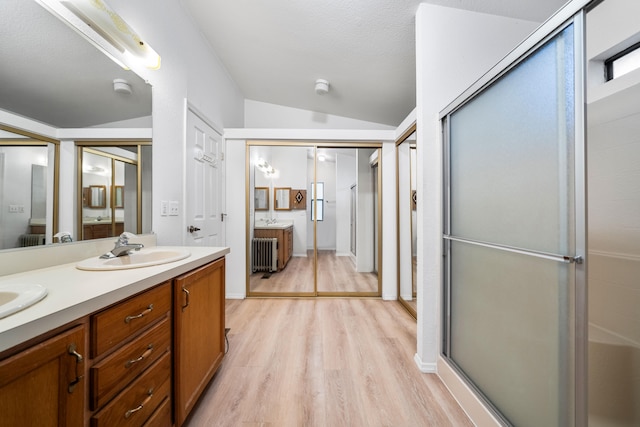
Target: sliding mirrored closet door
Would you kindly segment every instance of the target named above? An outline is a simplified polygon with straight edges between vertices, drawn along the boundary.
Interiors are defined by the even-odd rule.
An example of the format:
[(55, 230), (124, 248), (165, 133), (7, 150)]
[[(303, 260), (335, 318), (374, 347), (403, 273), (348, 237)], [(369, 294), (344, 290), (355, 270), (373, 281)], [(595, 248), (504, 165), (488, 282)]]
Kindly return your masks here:
[(350, 147), (303, 143), (247, 142), (247, 233), (248, 239), (247, 296), (328, 296), (341, 295), (380, 296), (379, 268), (380, 264), (380, 201), (379, 146), (370, 144)]

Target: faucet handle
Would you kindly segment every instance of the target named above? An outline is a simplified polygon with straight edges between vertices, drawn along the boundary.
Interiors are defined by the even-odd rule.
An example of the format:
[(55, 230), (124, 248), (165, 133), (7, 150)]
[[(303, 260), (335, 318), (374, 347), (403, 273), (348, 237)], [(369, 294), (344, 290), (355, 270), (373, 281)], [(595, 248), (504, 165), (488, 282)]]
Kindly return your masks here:
[(128, 232), (123, 232), (119, 237), (118, 239), (118, 243), (122, 245), (127, 245), (130, 238), (134, 238), (136, 237), (135, 234)]

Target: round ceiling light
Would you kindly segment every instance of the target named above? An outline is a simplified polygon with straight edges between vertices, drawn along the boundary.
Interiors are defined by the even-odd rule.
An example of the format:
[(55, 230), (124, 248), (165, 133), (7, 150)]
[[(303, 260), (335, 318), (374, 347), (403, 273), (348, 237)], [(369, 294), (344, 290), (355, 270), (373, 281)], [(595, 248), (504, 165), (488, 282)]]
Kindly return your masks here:
[(126, 80), (122, 79), (115, 79), (113, 80), (114, 90), (115, 92), (129, 95), (133, 92), (131, 86)]
[(321, 95), (328, 93), (329, 89), (329, 83), (327, 80), (321, 79), (317, 79), (315, 83), (315, 90), (316, 94)]

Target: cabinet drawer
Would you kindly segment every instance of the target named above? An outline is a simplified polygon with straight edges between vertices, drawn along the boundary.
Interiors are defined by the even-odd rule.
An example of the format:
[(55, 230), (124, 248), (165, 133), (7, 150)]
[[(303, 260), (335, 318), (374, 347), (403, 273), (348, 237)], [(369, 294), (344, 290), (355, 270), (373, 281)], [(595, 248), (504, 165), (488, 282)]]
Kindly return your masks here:
[(91, 409), (93, 410), (103, 405), (139, 374), (164, 354), (170, 351), (171, 335), (171, 324), (169, 315), (165, 314), (165, 319), (142, 334), (132, 342), (127, 344), (92, 367), (90, 371), (91, 379)]
[(173, 424), (171, 414), (171, 402), (169, 398), (166, 398), (160, 406), (156, 410), (152, 415), (145, 423), (142, 427), (172, 427)]
[(91, 355), (95, 358), (138, 331), (164, 316), (171, 309), (171, 291), (170, 282), (167, 282), (92, 316), (91, 321)]
[(171, 355), (167, 353), (154, 364), (112, 401), (91, 418), (91, 427), (134, 426), (141, 426), (165, 400), (170, 398), (171, 390), (170, 374), (171, 370)]

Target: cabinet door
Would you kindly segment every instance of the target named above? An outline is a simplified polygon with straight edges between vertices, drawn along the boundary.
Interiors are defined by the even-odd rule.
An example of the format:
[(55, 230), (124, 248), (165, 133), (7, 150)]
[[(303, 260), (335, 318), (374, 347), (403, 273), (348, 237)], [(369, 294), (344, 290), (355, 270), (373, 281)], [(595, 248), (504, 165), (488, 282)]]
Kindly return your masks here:
[(225, 262), (223, 258), (175, 279), (174, 284), (174, 323), (174, 349), (175, 419), (176, 427), (181, 425), (197, 401), (200, 395), (211, 379), (222, 361), (224, 353), (225, 303)]
[(85, 326), (78, 326), (0, 362), (0, 424), (10, 426), (57, 426), (74, 427), (83, 425), (85, 386), (84, 374), (85, 338)]

